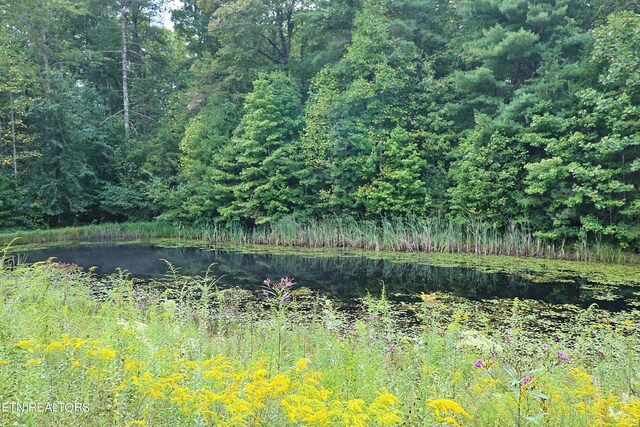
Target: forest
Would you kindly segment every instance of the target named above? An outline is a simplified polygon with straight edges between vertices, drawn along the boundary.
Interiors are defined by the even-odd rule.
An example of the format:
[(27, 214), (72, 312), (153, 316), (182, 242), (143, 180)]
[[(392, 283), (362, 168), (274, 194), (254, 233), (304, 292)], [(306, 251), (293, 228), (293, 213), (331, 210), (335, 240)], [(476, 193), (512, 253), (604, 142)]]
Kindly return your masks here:
[(2, 0), (0, 10), (0, 229), (5, 231), (97, 223), (158, 220), (191, 224), (240, 223), (250, 227), (269, 224), (284, 217), (321, 219), (343, 217), (375, 221), (441, 217), (448, 221), (479, 221), (498, 230), (520, 223), (549, 241), (601, 240), (630, 251), (640, 250), (640, 3), (630, 0), (187, 0), (171, 5), (161, 0)]
[(639, 427), (640, 417), (640, 0), (0, 0), (0, 425), (53, 426), (269, 426), (314, 427), (451, 426)]

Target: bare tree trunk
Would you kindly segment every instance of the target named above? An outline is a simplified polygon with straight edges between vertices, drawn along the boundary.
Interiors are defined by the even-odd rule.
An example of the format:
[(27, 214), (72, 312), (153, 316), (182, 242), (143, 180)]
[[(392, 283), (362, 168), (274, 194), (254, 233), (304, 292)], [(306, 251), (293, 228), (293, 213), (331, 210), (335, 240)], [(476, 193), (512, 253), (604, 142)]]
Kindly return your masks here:
[(16, 139), (15, 116), (15, 107), (12, 93), (10, 93), (11, 113), (11, 120), (12, 142), (12, 158), (13, 174), (14, 184), (17, 188), (17, 154)]
[(142, 59), (142, 55), (141, 42), (139, 32), (139, 18), (142, 11), (142, 7), (137, 1), (136, 4), (132, 7), (131, 12), (131, 35), (134, 55), (133, 56), (133, 66), (132, 68), (134, 73), (137, 78), (142, 78), (142, 69), (141, 65)]
[(126, 28), (126, 7), (122, 1), (120, 12), (120, 14), (122, 45), (122, 75), (123, 97), (124, 130), (125, 141), (129, 141), (130, 129), (130, 123), (129, 121), (130, 109), (128, 91), (128, 68), (127, 51)]
[(50, 93), (51, 89), (49, 79), (50, 64), (49, 57), (47, 50), (47, 33), (46, 28), (43, 27), (41, 31), (41, 40), (42, 46), (41, 46), (43, 58), (44, 72), (45, 93)]
[(12, 148), (13, 154), (12, 158), (13, 166), (13, 177), (17, 186), (17, 155), (16, 140), (15, 117), (15, 113), (13, 103), (13, 99), (11, 96), (12, 108), (11, 106), (12, 138)]

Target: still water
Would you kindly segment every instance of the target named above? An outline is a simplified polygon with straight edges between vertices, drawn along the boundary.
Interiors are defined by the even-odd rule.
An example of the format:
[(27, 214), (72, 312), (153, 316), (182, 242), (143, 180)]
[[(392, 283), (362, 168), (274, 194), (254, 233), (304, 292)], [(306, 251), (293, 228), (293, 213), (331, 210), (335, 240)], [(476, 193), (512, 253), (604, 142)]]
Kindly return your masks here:
[(94, 266), (96, 274), (111, 274), (118, 268), (128, 271), (135, 279), (158, 279), (167, 273), (166, 260), (179, 269), (181, 275), (202, 275), (212, 263), (211, 273), (221, 279), (218, 283), (221, 287), (234, 286), (250, 289), (258, 289), (265, 278), (294, 277), (298, 285), (306, 287), (338, 300), (347, 301), (364, 296), (367, 292), (379, 296), (383, 282), (391, 299), (412, 299), (421, 293), (442, 292), (472, 300), (523, 299), (536, 300), (551, 304), (568, 304), (586, 307), (596, 302), (600, 308), (612, 311), (625, 310), (638, 304), (637, 288), (617, 286), (604, 292), (594, 292), (597, 287), (582, 279), (566, 283), (535, 283), (520, 277), (505, 274), (485, 273), (463, 268), (437, 267), (416, 263), (408, 263), (354, 256), (315, 257), (306, 255), (260, 254), (243, 253), (242, 250), (161, 247), (150, 244), (94, 244), (88, 245), (49, 247), (45, 249), (26, 251), (16, 254), (22, 262), (32, 263), (55, 257), (58, 262), (73, 263), (88, 269)]

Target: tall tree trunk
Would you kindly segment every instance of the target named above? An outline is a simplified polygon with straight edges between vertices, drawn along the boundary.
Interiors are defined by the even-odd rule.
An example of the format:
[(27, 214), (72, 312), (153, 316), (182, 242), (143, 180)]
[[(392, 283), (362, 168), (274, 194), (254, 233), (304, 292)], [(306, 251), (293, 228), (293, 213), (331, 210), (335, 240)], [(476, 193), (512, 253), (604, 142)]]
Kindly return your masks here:
[(47, 49), (47, 32), (44, 26), (41, 31), (41, 41), (42, 45), (41, 47), (43, 58), (44, 71), (44, 75), (45, 93), (49, 94), (51, 90), (49, 78), (50, 64), (49, 55)]
[[(131, 27), (130, 25), (131, 43), (133, 46), (133, 52), (129, 52), (134, 54), (129, 56), (132, 58), (132, 70), (134, 77), (138, 80), (143, 79), (142, 52), (141, 41), (139, 31), (139, 26), (140, 18), (143, 8), (139, 1), (134, 4), (130, 10), (130, 17)], [(136, 111), (147, 115), (148, 113), (146, 108), (147, 102), (146, 96), (141, 96), (138, 94), (140, 96), (136, 97), (137, 105)]]
[(11, 101), (12, 105), (11, 109), (11, 113), (12, 145), (12, 154), (13, 172), (13, 176), (15, 185), (17, 185), (17, 155), (16, 140), (15, 117), (15, 113), (13, 103), (13, 98), (11, 95)]
[(130, 111), (128, 91), (128, 62), (127, 57), (126, 22), (126, 7), (123, 2), (121, 5), (120, 14), (122, 45), (122, 75), (123, 97), (124, 130), (124, 135), (125, 141), (129, 141), (130, 129), (130, 124), (129, 119)]
[(141, 65), (142, 61), (142, 54), (141, 43), (139, 33), (139, 18), (141, 11), (141, 7), (138, 3), (131, 9), (131, 35), (134, 52), (133, 65), (133, 69), (134, 73), (137, 78), (142, 78), (142, 69)]

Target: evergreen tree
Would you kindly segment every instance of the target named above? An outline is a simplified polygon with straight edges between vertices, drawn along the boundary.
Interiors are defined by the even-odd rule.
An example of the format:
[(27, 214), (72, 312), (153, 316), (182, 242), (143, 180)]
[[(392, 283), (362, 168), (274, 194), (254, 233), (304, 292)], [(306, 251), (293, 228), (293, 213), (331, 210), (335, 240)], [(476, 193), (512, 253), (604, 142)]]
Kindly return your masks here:
[(524, 165), (526, 161), (527, 151), (517, 137), (518, 133), (508, 125), (492, 122), (491, 118), (485, 115), (478, 115), (476, 125), (461, 142), (459, 149), (459, 158), (452, 163), (450, 171), (451, 178), (454, 184), (450, 189), (452, 211), (456, 216), (480, 218), (496, 226), (504, 226), (507, 219), (519, 219), (518, 198), (522, 191), (521, 181), (524, 175)]
[(639, 61), (637, 54), (640, 43), (640, 36), (636, 30), (640, 22), (639, 16), (627, 12), (609, 17), (608, 24), (598, 29), (593, 56), (594, 61), (602, 66), (600, 77), (601, 86), (583, 89), (577, 92), (578, 103), (571, 118), (548, 114), (536, 117), (531, 130), (537, 135), (536, 144), (544, 149), (545, 155), (540, 161), (527, 164), (528, 175), (526, 181), (527, 204), (535, 209), (531, 215), (535, 218), (543, 218), (536, 224), (538, 229), (545, 230), (547, 236), (569, 238), (577, 236), (614, 235), (625, 247), (634, 242), (637, 246), (640, 237), (638, 187), (640, 180), (640, 114), (637, 107), (640, 96), (640, 79), (637, 72)]
[(224, 219), (240, 219), (255, 223), (264, 223), (283, 215), (305, 208), (307, 200), (305, 190), (300, 184), (304, 172), (300, 161), (298, 136), (301, 128), (301, 104), (300, 95), (295, 83), (282, 72), (275, 72), (261, 76), (254, 83), (254, 89), (247, 97), (244, 104), (244, 113), (225, 153), (227, 157), (227, 163), (221, 165), (222, 171), (227, 173), (227, 183), (233, 195), (231, 203), (218, 209)]
[[(223, 94), (219, 93), (210, 95), (206, 105), (194, 117), (190, 119), (180, 143), (180, 170), (179, 205), (174, 209), (172, 216), (185, 219), (196, 218), (200, 221), (207, 221), (219, 219), (219, 209), (233, 202), (232, 191), (228, 184), (232, 176), (225, 174), (233, 165), (234, 159), (229, 151), (231, 147), (229, 143), (233, 132), (239, 120), (235, 105), (226, 98)], [(225, 164), (228, 160), (232, 164)]]
[[(424, 212), (431, 198), (429, 188), (409, 185), (406, 181), (423, 182), (427, 169), (425, 150), (429, 148), (420, 127), (424, 123), (420, 102), (425, 100), (423, 87), (430, 79), (429, 70), (421, 60), (413, 43), (392, 37), (390, 31), (391, 20), (386, 16), (386, 8), (380, 1), (373, 0), (365, 2), (355, 19), (352, 42), (343, 61), (332, 68), (321, 73), (314, 85), (306, 115), (306, 125), (303, 141), (309, 165), (317, 170), (320, 180), (321, 201), (327, 211), (339, 210), (353, 214), (382, 215), (398, 216), (402, 206), (416, 203), (413, 211)], [(415, 166), (399, 175), (402, 165), (399, 158), (409, 155), (415, 162)], [(390, 193), (398, 196), (397, 203), (389, 201)]]

